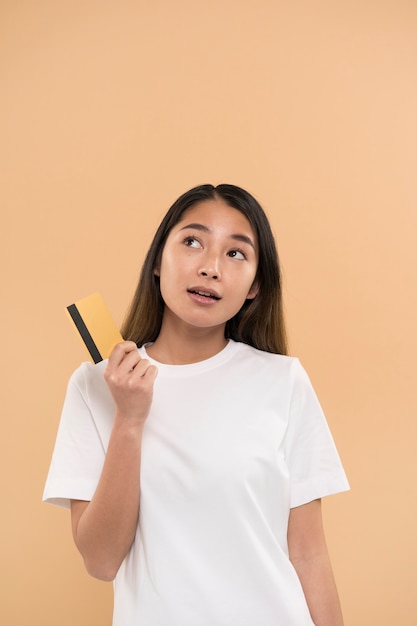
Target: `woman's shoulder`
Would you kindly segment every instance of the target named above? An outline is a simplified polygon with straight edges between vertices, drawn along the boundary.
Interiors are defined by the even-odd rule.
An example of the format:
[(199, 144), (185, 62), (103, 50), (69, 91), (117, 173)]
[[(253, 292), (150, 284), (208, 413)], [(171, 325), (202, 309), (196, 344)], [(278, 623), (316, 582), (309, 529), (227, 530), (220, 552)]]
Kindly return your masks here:
[(104, 372), (107, 365), (107, 359), (95, 364), (88, 361), (82, 362), (72, 373), (69, 379), (68, 387), (75, 386), (81, 390), (105, 383), (104, 378)]
[(244, 343), (238, 343), (238, 356), (245, 361), (250, 362), (255, 366), (263, 366), (288, 372), (295, 371), (302, 369), (299, 358), (295, 356), (279, 354), (261, 350)]
[(259, 358), (272, 361), (280, 361), (288, 363), (299, 359), (293, 356), (275, 353), (264, 350), (258, 349), (253, 346), (246, 343), (241, 342), (237, 342), (230, 340), (238, 346), (240, 351), (245, 352), (249, 355), (251, 355), (255, 358)]

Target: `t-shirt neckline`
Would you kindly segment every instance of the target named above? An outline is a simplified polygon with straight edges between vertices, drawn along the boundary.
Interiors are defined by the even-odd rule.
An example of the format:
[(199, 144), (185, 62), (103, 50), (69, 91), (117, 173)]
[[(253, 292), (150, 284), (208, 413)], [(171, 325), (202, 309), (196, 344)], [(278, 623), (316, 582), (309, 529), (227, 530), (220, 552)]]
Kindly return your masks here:
[(219, 352), (205, 360), (193, 363), (180, 365), (174, 365), (162, 363), (149, 356), (146, 350), (146, 348), (152, 344), (148, 343), (139, 348), (140, 357), (148, 359), (151, 363), (157, 367), (159, 371), (165, 374), (176, 376), (176, 375), (181, 376), (185, 374), (198, 373), (212, 369), (232, 359), (239, 349), (239, 343), (229, 339), (227, 345)]

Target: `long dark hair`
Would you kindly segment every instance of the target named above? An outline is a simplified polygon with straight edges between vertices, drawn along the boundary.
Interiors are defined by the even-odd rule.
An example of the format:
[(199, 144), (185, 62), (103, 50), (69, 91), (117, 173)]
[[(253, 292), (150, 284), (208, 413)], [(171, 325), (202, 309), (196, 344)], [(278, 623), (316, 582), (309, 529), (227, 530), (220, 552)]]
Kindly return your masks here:
[(139, 346), (156, 340), (161, 328), (164, 306), (159, 285), (159, 277), (155, 275), (155, 268), (159, 266), (164, 245), (171, 230), (182, 218), (184, 212), (195, 204), (206, 200), (221, 199), (230, 206), (242, 212), (250, 223), (257, 237), (259, 252), (257, 273), (255, 279), (259, 288), (257, 296), (253, 299), (246, 300), (239, 312), (225, 324), (225, 337), (248, 344), (258, 349), (273, 353), (287, 354), (287, 345), (283, 312), (281, 274), (276, 246), (269, 222), (263, 209), (254, 197), (242, 188), (227, 183), (216, 186), (207, 184), (195, 187), (179, 197), (169, 209), (158, 228), (145, 259), (136, 291), (126, 316), (122, 329), (122, 334), (125, 339), (135, 341)]

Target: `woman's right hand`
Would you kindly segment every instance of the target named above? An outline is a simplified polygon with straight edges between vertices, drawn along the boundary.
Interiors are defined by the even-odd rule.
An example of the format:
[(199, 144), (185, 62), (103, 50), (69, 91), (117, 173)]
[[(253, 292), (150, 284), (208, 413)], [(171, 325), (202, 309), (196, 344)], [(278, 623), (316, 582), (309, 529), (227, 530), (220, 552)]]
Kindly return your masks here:
[(136, 344), (132, 341), (125, 341), (116, 345), (110, 354), (104, 377), (112, 395), (116, 406), (116, 416), (129, 421), (133, 424), (142, 424), (146, 419), (149, 413), (152, 401), (154, 382), (158, 372), (157, 367), (153, 365), (146, 359), (141, 358)]

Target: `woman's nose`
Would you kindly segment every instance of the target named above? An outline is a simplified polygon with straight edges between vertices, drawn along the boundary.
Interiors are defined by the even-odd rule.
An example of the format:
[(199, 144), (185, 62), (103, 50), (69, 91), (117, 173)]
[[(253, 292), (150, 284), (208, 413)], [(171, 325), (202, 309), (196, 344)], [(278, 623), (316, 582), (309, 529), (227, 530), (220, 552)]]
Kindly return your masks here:
[(221, 276), (220, 271), (218, 260), (214, 259), (215, 258), (210, 258), (205, 261), (201, 266), (198, 272), (200, 276), (207, 277), (215, 280), (219, 280)]

